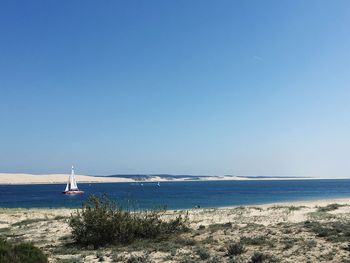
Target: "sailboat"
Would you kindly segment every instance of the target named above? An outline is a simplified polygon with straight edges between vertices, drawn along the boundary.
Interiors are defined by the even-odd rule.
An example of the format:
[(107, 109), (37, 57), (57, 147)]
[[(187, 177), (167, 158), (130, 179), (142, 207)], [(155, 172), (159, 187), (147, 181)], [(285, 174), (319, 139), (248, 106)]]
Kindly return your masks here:
[(71, 174), (70, 174), (65, 190), (61, 193), (71, 195), (79, 194), (83, 194), (85, 192), (80, 190), (79, 189), (76, 182), (75, 177), (74, 171), (74, 167), (72, 166)]

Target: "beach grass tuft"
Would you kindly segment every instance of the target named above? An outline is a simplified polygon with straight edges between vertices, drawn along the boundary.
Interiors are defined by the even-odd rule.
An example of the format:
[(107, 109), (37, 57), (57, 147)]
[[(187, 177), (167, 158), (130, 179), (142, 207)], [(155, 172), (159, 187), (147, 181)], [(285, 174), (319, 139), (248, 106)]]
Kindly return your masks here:
[(227, 247), (227, 256), (231, 257), (239, 255), (244, 253), (246, 250), (244, 246), (241, 242), (235, 242), (231, 244)]
[(318, 210), (316, 211), (321, 212), (327, 212), (336, 210), (341, 207), (345, 206), (345, 205), (334, 203), (335, 204), (330, 204), (324, 207), (318, 207)]
[(249, 262), (250, 263), (259, 263), (268, 262), (272, 263), (273, 262), (277, 262), (277, 260), (272, 256), (271, 255), (260, 252), (255, 252), (251, 258)]
[(241, 242), (246, 245), (257, 246), (265, 246), (265, 245), (269, 246), (273, 246), (273, 242), (267, 237), (263, 235), (259, 235), (261, 236), (249, 237), (243, 237), (241, 238)]
[(73, 258), (62, 259), (58, 260), (58, 263), (81, 263), (84, 262), (80, 259), (82, 258), (76, 257), (71, 257)]
[(47, 263), (48, 261), (47, 257), (40, 249), (29, 243), (19, 243), (13, 244), (8, 242), (4, 239), (0, 239), (0, 262), (3, 263), (24, 263), (22, 262), (29, 263)]
[(12, 226), (16, 226), (21, 227), (36, 223), (41, 222), (49, 221), (46, 219), (48, 218), (33, 218), (31, 219), (27, 219), (17, 222), (13, 224), (12, 225)]

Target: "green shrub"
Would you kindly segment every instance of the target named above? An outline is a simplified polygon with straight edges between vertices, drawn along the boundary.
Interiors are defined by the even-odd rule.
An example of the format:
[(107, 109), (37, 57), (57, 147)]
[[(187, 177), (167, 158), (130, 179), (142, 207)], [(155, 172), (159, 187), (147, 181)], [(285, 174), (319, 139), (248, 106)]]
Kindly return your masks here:
[(57, 215), (59, 216), (55, 216), (54, 219), (54, 220), (58, 220), (67, 219), (67, 216)]
[(214, 256), (207, 261), (209, 263), (221, 263), (222, 261), (218, 258), (220, 257)]
[(317, 211), (320, 212), (326, 212), (333, 211), (339, 208), (340, 207), (345, 206), (343, 205), (342, 205), (334, 203), (335, 204), (330, 204), (324, 207), (319, 207)]
[(248, 237), (242, 237), (241, 240), (242, 243), (247, 245), (262, 246), (267, 245), (271, 246), (272, 244), (271, 240), (269, 240), (266, 236), (260, 235), (262, 236)]
[(104, 262), (105, 260), (102, 252), (101, 251), (97, 251), (96, 255), (96, 259), (97, 258), (99, 262)]
[(291, 249), (294, 245), (296, 241), (295, 239), (291, 238), (287, 238), (283, 240), (281, 240), (281, 243), (284, 245), (283, 248), (285, 250)]
[(138, 256), (133, 256), (132, 254), (132, 256), (128, 258), (127, 263), (147, 263), (149, 262), (149, 258), (148, 255)]
[(181, 238), (177, 238), (175, 241), (175, 243), (185, 246), (193, 246), (197, 244), (196, 240), (195, 240), (191, 238), (185, 238), (179, 237)]
[(82, 260), (81, 259), (77, 257), (72, 257), (74, 258), (61, 259), (57, 262), (59, 263), (82, 263)]
[(12, 244), (3, 239), (0, 239), (0, 262), (3, 263), (46, 263), (48, 262), (47, 258), (40, 249), (29, 243), (26, 243)]
[(249, 262), (250, 263), (255, 263), (272, 262), (276, 262), (276, 260), (272, 257), (269, 255), (259, 252), (255, 252), (251, 258)]
[(305, 243), (305, 247), (306, 245), (307, 249), (310, 249), (317, 246), (317, 242), (314, 240), (306, 240)]
[(307, 207), (305, 206), (290, 206), (288, 207), (289, 211), (295, 211), (302, 210), (300, 209)]
[(201, 260), (206, 260), (210, 258), (210, 254), (207, 250), (206, 248), (202, 247), (197, 247), (196, 250), (197, 255), (199, 256)]
[(100, 198), (94, 196), (90, 196), (87, 202), (83, 205), (82, 209), (71, 215), (69, 224), (72, 229), (72, 234), (73, 238), (78, 244), (85, 245), (92, 245), (96, 248), (109, 244), (116, 244), (120, 243), (125, 244), (130, 243), (138, 239), (153, 239), (162, 236), (166, 236), (175, 233), (187, 230), (188, 216), (178, 216), (174, 219), (167, 221), (162, 220), (163, 210), (156, 210), (136, 212), (132, 212), (128, 209), (124, 209), (104, 196)]
[(230, 256), (230, 257), (239, 255), (245, 252), (245, 249), (242, 243), (238, 242), (237, 243), (233, 243), (228, 246), (227, 249), (227, 255)]
[(327, 241), (336, 242), (349, 242), (350, 240), (350, 224), (341, 222), (328, 222), (324, 223), (316, 222), (305, 221), (304, 226), (306, 228), (310, 230), (315, 233), (318, 237), (322, 237), (326, 239)]

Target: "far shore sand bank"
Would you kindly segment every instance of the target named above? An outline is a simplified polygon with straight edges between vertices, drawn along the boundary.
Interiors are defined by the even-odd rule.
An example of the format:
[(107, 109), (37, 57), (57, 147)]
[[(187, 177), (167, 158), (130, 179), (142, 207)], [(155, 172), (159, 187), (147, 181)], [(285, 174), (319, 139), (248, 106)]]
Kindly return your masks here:
[[(5, 184), (9, 185), (12, 184), (63, 184), (67, 182), (69, 174), (58, 174), (38, 175), (22, 173), (0, 173), (0, 184), (4, 185)], [(237, 180), (241, 181), (244, 180), (307, 180), (318, 179), (320, 178), (288, 177), (267, 177), (261, 178), (233, 176), (195, 176), (192, 180), (190, 176), (183, 178), (175, 178), (177, 177), (166, 178), (159, 176), (150, 176), (149, 178), (142, 180), (142, 182), (161, 182), (168, 181), (166, 182), (187, 181), (207, 181), (222, 180), (220, 181), (228, 180), (232, 181)], [(110, 183), (133, 182), (137, 182), (141, 181), (132, 178), (120, 177), (97, 176), (81, 175), (76, 175), (76, 179), (78, 183)]]

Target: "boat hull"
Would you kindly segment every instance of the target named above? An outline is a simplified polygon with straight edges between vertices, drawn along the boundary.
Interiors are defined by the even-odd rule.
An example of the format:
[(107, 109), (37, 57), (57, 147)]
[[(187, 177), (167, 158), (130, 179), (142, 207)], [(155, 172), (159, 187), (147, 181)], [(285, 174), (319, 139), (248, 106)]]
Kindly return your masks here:
[(84, 191), (76, 190), (74, 191), (64, 191), (61, 193), (68, 195), (80, 195), (84, 194)]

